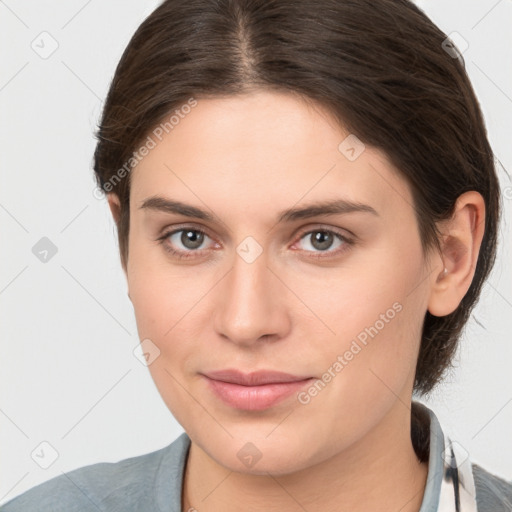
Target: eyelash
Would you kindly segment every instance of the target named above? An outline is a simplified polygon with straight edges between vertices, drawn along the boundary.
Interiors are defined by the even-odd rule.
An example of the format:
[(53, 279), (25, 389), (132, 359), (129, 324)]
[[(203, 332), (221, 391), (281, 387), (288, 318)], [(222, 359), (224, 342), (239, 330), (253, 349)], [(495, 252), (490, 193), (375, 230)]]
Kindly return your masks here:
[[(350, 249), (356, 242), (335, 230), (324, 228), (316, 228), (300, 233), (297, 240), (298, 241), (302, 240), (306, 235), (310, 235), (314, 233), (319, 232), (331, 234), (339, 238), (343, 243), (342, 248), (334, 251), (323, 251), (313, 252), (310, 257), (315, 258), (331, 258), (340, 255)], [(179, 259), (186, 259), (195, 258), (194, 253), (200, 253), (206, 250), (199, 250), (179, 251), (172, 249), (168, 243), (166, 243), (168, 238), (174, 234), (184, 231), (192, 231), (206, 236), (211, 238), (204, 230), (190, 226), (183, 226), (177, 229), (174, 229), (165, 233), (156, 240), (159, 244), (163, 246), (164, 250), (173, 256)], [(304, 251), (310, 253), (313, 251)], [(323, 254), (329, 254), (326, 256)]]

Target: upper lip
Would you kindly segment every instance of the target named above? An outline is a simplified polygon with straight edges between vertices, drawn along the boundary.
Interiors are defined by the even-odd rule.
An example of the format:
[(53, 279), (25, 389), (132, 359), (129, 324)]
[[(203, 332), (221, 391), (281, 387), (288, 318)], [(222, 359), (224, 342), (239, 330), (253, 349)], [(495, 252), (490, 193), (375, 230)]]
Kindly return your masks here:
[(247, 386), (253, 386), (274, 383), (282, 383), (302, 381), (311, 378), (310, 376), (298, 376), (276, 371), (266, 370), (261, 370), (249, 373), (244, 373), (235, 369), (226, 369), (224, 370), (214, 371), (202, 374), (210, 379)]

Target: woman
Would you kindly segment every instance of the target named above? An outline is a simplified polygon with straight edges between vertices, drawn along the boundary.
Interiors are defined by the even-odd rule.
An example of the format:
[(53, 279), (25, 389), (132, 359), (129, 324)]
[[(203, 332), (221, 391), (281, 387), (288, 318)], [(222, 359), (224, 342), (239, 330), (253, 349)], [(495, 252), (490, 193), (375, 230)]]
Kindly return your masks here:
[(482, 116), (458, 49), (408, 0), (321, 0), (317, 2), (278, 0), (167, 0), (142, 23), (125, 50), (112, 82), (97, 135), (94, 170), (117, 225), (121, 259), (147, 364), (161, 396), (186, 433), (159, 451), (113, 463), (91, 465), (50, 480), (7, 503), (1, 511), (33, 510), (312, 511), (486, 511), (511, 510), (512, 484), (471, 462), (463, 448), (445, 435), (433, 411), (411, 398), (432, 391), (450, 367), (463, 328), (494, 262), (500, 216), (499, 186)]

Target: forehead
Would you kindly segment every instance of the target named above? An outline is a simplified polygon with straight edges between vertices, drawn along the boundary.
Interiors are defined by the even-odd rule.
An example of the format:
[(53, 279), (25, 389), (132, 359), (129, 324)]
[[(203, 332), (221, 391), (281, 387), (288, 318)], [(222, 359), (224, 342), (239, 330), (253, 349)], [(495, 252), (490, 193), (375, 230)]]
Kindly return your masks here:
[[(131, 172), (131, 196), (135, 207), (150, 195), (168, 195), (200, 206), (202, 202), (214, 201), (217, 208), (229, 206), (233, 212), (261, 212), (262, 208), (280, 210), (299, 202), (343, 198), (370, 204), (378, 211), (394, 210), (399, 215), (412, 204), (409, 188), (382, 151), (362, 145), (319, 106), (307, 104), (293, 95), (273, 92), (259, 92), (222, 98), (197, 99), (197, 104), (178, 117), (173, 125), (150, 134), (155, 145)], [(350, 145), (358, 152), (365, 148), (356, 159)]]

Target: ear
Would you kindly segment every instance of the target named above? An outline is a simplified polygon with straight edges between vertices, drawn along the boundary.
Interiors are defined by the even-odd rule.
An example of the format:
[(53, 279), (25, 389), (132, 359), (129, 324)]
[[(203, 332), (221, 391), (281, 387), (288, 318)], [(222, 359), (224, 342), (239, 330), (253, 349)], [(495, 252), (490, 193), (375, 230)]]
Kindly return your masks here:
[(113, 193), (109, 193), (108, 195), (107, 193), (107, 200), (113, 217), (116, 224), (117, 226), (119, 222), (121, 210), (120, 201), (117, 195)]
[[(121, 215), (121, 207), (119, 197), (113, 193), (107, 194), (107, 199), (109, 206), (111, 212), (115, 222), (117, 229), (119, 226), (119, 222)], [(124, 274), (127, 279), (127, 268), (123, 263), (121, 258), (122, 267)], [(131, 299), (128, 291), (128, 297)]]
[(470, 287), (473, 279), (485, 227), (485, 203), (483, 197), (477, 191), (468, 191), (459, 196), (451, 219), (441, 222), (439, 227), (444, 239), (441, 242), (442, 254), (438, 258), (437, 270), (432, 273), (433, 277), (428, 305), (428, 311), (435, 316), (445, 316), (453, 312), (458, 306)]

